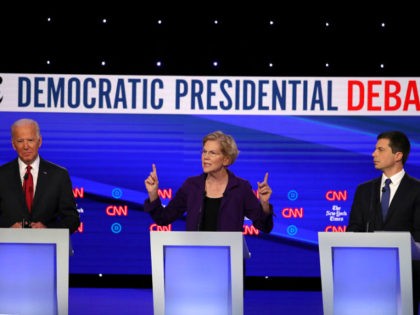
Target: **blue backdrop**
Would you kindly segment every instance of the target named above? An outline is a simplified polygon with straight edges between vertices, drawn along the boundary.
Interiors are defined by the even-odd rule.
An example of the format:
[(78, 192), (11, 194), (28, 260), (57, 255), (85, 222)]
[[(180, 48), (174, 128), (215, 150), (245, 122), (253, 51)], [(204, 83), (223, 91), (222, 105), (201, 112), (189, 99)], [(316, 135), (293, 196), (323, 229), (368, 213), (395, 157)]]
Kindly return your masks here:
[[(221, 130), (234, 136), (240, 151), (238, 159), (231, 168), (237, 175), (248, 179), (256, 189), (258, 181), (263, 180), (265, 172), (269, 172), (269, 183), (273, 189), (272, 201), (275, 211), (275, 225), (272, 234), (245, 235), (253, 257), (248, 261), (246, 271), (248, 276), (289, 276), (304, 277), (320, 275), (317, 242), (317, 231), (341, 232), (345, 230), (355, 188), (360, 183), (380, 175), (374, 168), (371, 155), (374, 149), (377, 134), (385, 130), (396, 129), (406, 132), (412, 142), (412, 151), (405, 170), (415, 177), (420, 177), (418, 146), (420, 131), (417, 117), (331, 117), (255, 116), (143, 115), (28, 113), (25, 117), (21, 114), (2, 112), (0, 119), (0, 162), (4, 163), (15, 157), (10, 140), (10, 126), (15, 119), (26, 117), (35, 118), (40, 124), (44, 142), (40, 150), (41, 156), (67, 168), (71, 174), (82, 222), (81, 229), (71, 237), (76, 254), (70, 258), (70, 272), (85, 274), (151, 274), (149, 236), (153, 221), (142, 210), (142, 204), (147, 195), (144, 186), (144, 180), (151, 170), (152, 163), (156, 163), (163, 200), (167, 202), (186, 178), (201, 172), (201, 142), (204, 135), (215, 130)], [(172, 230), (184, 230), (184, 223), (182, 219), (172, 225)]]

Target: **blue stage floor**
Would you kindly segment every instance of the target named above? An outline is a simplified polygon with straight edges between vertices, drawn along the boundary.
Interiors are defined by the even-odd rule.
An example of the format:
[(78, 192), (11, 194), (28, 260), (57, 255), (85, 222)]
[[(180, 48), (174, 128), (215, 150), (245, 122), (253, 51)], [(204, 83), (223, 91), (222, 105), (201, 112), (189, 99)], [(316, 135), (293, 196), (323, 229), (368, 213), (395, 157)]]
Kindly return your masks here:
[[(153, 315), (153, 302), (152, 289), (132, 289), (110, 288), (72, 288), (69, 288), (69, 315)], [(322, 315), (322, 293), (319, 291), (284, 291), (276, 290), (270, 291), (250, 290), (246, 290), (244, 297), (244, 315), (278, 315), (282, 314), (289, 315)]]

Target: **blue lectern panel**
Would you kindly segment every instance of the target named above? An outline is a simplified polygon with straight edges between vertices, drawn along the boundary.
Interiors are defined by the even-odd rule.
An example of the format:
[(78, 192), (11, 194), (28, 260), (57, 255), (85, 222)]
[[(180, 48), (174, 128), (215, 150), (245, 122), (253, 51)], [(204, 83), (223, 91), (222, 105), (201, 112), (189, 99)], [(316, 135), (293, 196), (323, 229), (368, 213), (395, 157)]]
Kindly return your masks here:
[(195, 315), (199, 314), (204, 315), (224, 314), (228, 315), (232, 313), (231, 300), (231, 291), (230, 248), (222, 246), (165, 246), (164, 258), (165, 280), (165, 315)]
[(380, 315), (397, 314), (400, 307), (398, 304), (401, 296), (398, 248), (364, 248), (350, 247), (346, 248), (333, 248), (334, 305), (334, 314), (339, 315), (350, 314), (367, 315), (382, 314)]
[(43, 244), (7, 243), (5, 244), (0, 244), (0, 257), (1, 261), (0, 274), (0, 314), (26, 314), (53, 315), (57, 314), (56, 261), (56, 244)]

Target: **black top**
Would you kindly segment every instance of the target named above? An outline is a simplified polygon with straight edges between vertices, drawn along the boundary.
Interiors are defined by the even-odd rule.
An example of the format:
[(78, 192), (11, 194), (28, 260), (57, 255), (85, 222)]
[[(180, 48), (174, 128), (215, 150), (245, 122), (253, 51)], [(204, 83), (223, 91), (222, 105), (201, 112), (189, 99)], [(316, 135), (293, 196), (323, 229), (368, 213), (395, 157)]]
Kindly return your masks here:
[(204, 199), (204, 208), (201, 226), (200, 230), (205, 231), (217, 231), (217, 229), (218, 215), (222, 198), (210, 198), (206, 196)]

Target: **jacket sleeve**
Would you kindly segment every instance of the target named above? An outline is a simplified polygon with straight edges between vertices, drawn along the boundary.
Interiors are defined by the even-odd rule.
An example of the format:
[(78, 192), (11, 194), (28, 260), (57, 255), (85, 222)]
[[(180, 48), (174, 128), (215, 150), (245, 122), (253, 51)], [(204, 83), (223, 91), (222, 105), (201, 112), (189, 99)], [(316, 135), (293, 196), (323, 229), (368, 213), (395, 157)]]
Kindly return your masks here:
[(246, 182), (246, 186), (244, 189), (244, 193), (246, 197), (245, 208), (245, 214), (248, 218), (252, 220), (253, 226), (262, 231), (269, 234), (272, 230), (274, 225), (273, 221), (274, 211), (273, 206), (274, 205), (270, 204), (270, 213), (266, 213), (263, 209), (261, 204), (259, 200), (255, 195), (249, 182)]
[(57, 186), (48, 190), (53, 194), (43, 196), (47, 205), (54, 200), (54, 191), (57, 201), (54, 208), (53, 206), (50, 208), (55, 210), (55, 214), (47, 218), (45, 224), (50, 228), (69, 228), (70, 233), (74, 233), (80, 225), (80, 217), (73, 192), (72, 182), (71, 181), (70, 176), (66, 170), (62, 169), (58, 169), (56, 172), (57, 176)]
[(163, 206), (162, 202), (160, 198), (158, 198), (152, 202), (147, 198), (144, 203), (144, 211), (149, 213), (151, 217), (156, 224), (164, 226), (173, 223), (177, 219), (181, 217), (186, 210), (187, 207), (185, 183), (176, 193), (175, 195), (166, 206)]
[[(367, 225), (363, 209), (370, 206), (368, 204), (364, 205), (362, 200), (369, 200), (373, 197), (367, 195), (363, 193), (363, 189), (359, 186), (356, 190), (355, 194), (351, 208), (349, 218), (349, 222), (346, 228), (346, 232), (362, 232), (366, 231)], [(374, 223), (372, 221), (372, 229)]]

